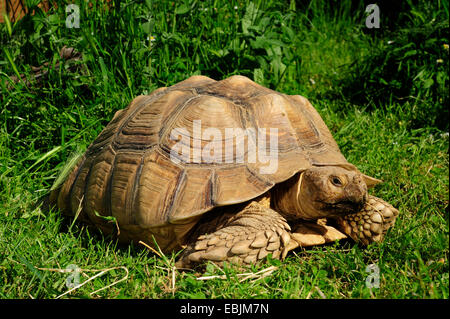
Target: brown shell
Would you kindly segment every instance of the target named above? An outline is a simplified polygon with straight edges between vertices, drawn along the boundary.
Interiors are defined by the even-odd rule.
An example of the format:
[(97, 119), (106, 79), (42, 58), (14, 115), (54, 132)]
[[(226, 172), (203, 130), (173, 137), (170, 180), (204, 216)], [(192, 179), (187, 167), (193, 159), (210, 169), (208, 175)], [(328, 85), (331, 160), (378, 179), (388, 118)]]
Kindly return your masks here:
[[(313, 165), (332, 163), (350, 165), (340, 152), (329, 130), (319, 115), (306, 98), (299, 96), (290, 96), (265, 88), (242, 76), (233, 76), (219, 82), (203, 76), (194, 76), (169, 88), (160, 88), (148, 96), (140, 96), (134, 99), (128, 107), (118, 112), (89, 148), (62, 186), (57, 196), (58, 208), (72, 215), (81, 209), (94, 222), (100, 218), (96, 214), (115, 217), (120, 225), (135, 225), (145, 228), (177, 223), (210, 210), (214, 207), (247, 201), (264, 193), (276, 184)], [(278, 141), (278, 168), (270, 174), (262, 174), (260, 169), (269, 163), (249, 161), (249, 149), (244, 147), (244, 158), (236, 158), (238, 138), (226, 144), (225, 138), (218, 140), (222, 147), (232, 146), (236, 149), (212, 155), (203, 153), (203, 157), (194, 157), (211, 142), (210, 136), (199, 141), (192, 138), (195, 120), (201, 120), (201, 129), (216, 128), (225, 136), (225, 128), (266, 128), (266, 150), (269, 155), (269, 134), (276, 134)], [(178, 135), (178, 140), (173, 140), (172, 132), (180, 132), (189, 137), (189, 155), (173, 153), (177, 160), (171, 160), (171, 150), (182, 137)], [(254, 140), (247, 134), (244, 138), (245, 145)], [(185, 131), (172, 131), (181, 127)], [(276, 127), (277, 132), (269, 130)]]

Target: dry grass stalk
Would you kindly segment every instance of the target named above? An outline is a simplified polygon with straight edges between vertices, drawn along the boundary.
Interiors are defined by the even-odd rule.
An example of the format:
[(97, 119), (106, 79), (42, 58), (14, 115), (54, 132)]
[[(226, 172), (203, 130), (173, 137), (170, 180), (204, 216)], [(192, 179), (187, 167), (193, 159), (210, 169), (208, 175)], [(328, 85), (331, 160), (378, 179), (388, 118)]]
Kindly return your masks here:
[[(235, 275), (240, 277), (244, 276), (244, 278), (240, 279), (240, 282), (242, 282), (249, 279), (253, 279), (258, 280), (268, 276), (272, 274), (272, 272), (279, 268), (275, 266), (271, 266), (267, 268), (266, 268), (255, 273), (250, 273), (252, 272), (237, 274)], [(208, 276), (198, 277), (197, 280), (202, 280), (223, 279), (227, 279), (227, 275), (211, 275), (213, 276)]]

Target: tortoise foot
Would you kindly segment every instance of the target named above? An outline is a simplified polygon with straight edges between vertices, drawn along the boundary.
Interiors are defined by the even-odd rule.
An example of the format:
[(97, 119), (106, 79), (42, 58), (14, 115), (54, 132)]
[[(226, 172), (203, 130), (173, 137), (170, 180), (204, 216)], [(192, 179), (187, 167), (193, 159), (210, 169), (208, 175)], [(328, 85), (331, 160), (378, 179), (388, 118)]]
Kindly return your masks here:
[(393, 226), (398, 215), (398, 210), (382, 199), (370, 195), (363, 209), (358, 213), (346, 215), (346, 216), (337, 220), (337, 222), (342, 231), (356, 241), (367, 245), (373, 242), (381, 242), (383, 239), (388, 229)]

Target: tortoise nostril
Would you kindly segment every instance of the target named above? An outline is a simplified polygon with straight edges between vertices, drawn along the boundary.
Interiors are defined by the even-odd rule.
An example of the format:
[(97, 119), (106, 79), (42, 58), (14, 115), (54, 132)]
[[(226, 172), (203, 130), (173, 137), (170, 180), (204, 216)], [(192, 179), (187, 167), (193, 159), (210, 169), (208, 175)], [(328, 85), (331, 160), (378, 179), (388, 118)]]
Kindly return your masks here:
[(367, 188), (361, 177), (357, 176), (355, 176), (352, 183), (351, 183), (345, 188), (346, 196), (349, 200), (353, 202), (358, 209), (358, 210), (362, 209), (366, 202), (368, 197), (367, 190)]
[(353, 182), (356, 184), (363, 184), (363, 178), (362, 180), (361, 176), (357, 175), (355, 177), (354, 175)]

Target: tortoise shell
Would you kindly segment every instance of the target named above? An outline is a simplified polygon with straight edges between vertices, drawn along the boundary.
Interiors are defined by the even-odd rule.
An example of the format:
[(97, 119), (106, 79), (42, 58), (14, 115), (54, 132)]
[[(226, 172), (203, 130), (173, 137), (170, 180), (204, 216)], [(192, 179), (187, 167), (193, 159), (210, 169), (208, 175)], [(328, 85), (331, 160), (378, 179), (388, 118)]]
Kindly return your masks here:
[[(200, 215), (216, 207), (244, 202), (263, 194), (275, 185), (288, 179), (298, 172), (314, 165), (325, 165), (332, 163), (354, 167), (346, 161), (327, 127), (318, 113), (305, 97), (287, 95), (265, 88), (242, 76), (235, 76), (219, 81), (202, 76), (194, 76), (168, 88), (160, 88), (148, 95), (137, 96), (127, 108), (117, 112), (112, 120), (89, 147), (56, 195), (58, 207), (64, 212), (72, 215), (80, 211), (95, 223), (99, 223), (99, 215), (115, 217), (119, 225), (135, 225), (145, 229), (170, 224), (182, 224), (184, 220)], [(275, 171), (262, 170), (267, 167), (271, 152), (276, 154), (277, 163)], [(257, 157), (250, 145), (258, 145)], [(236, 135), (225, 134), (231, 129), (235, 129)], [(197, 134), (201, 124), (202, 135)], [(180, 152), (173, 149), (185, 150)]]

